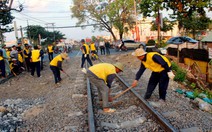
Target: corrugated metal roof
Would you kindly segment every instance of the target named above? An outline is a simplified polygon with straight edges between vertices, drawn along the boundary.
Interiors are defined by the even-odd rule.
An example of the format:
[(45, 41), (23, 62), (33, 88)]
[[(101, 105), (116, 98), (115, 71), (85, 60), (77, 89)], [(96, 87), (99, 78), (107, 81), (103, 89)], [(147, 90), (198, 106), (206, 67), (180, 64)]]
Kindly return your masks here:
[(212, 42), (212, 32), (209, 32), (209, 34), (200, 41), (202, 42)]

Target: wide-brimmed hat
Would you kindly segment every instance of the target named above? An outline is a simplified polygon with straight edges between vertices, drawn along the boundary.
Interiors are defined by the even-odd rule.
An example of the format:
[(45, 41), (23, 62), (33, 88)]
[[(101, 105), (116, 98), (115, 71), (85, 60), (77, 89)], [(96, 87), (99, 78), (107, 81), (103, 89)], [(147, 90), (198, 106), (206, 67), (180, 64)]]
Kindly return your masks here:
[(122, 63), (118, 62), (114, 64), (113, 65), (122, 71), (123, 71), (124, 67)]
[(140, 48), (136, 49), (132, 54), (134, 56), (142, 56), (146, 54), (147, 52), (144, 51), (144, 49)]
[(69, 57), (67, 53), (62, 53), (60, 54), (63, 59), (69, 59)]

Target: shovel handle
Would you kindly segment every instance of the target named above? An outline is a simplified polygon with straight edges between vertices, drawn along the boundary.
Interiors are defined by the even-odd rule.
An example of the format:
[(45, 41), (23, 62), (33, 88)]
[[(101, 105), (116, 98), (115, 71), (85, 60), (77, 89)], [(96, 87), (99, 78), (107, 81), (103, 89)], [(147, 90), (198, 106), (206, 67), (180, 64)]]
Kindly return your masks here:
[(113, 98), (114, 101), (116, 99), (128, 91), (134, 87), (131, 86), (129, 87), (125, 90), (122, 92), (118, 94), (114, 97)]
[(70, 76), (63, 70), (62, 72), (68, 76), (69, 78)]

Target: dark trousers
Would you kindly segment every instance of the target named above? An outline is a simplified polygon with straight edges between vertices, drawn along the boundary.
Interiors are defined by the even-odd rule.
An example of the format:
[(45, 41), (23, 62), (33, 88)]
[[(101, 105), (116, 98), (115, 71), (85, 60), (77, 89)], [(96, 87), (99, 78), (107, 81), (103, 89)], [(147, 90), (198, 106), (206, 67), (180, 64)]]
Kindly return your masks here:
[(50, 62), (53, 58), (53, 51), (52, 53), (48, 53), (49, 60)]
[(86, 58), (85, 59), (84, 54), (82, 54), (82, 59), (81, 68), (83, 68), (85, 61), (86, 59), (87, 61), (88, 62), (90, 66), (93, 66), (92, 62), (88, 54)]
[(41, 70), (43, 70), (43, 61), (44, 57), (42, 55), (40, 64), (41, 66)]
[(34, 76), (35, 68), (36, 70), (37, 76), (40, 77), (40, 61), (36, 62), (31, 62), (31, 75)]
[(0, 69), (2, 73), (2, 77), (6, 77), (5, 67), (5, 63), (4, 60), (0, 60)]
[(105, 55), (105, 47), (102, 47), (100, 46), (101, 55)]
[(109, 47), (106, 47), (106, 51), (107, 55), (110, 55), (110, 52)]
[(30, 59), (29, 58), (25, 58), (26, 66), (27, 71), (29, 72), (31, 67), (30, 65), (31, 65)]
[(54, 76), (55, 84), (62, 80), (60, 76), (60, 71), (58, 67), (54, 66), (50, 66), (50, 68), (52, 71)]
[(163, 71), (159, 73), (157, 72), (152, 72), (151, 77), (150, 77), (146, 93), (145, 92), (145, 97), (143, 98), (148, 99), (151, 97), (151, 96), (158, 83), (159, 83), (159, 98), (164, 100), (166, 99), (166, 95), (169, 82), (169, 78), (168, 77), (167, 72)]

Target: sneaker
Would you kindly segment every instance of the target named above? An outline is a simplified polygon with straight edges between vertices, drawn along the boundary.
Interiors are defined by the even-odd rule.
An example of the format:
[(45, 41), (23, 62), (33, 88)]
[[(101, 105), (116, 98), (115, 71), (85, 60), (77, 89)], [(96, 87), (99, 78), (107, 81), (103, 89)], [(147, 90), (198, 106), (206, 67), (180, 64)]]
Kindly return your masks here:
[(106, 113), (112, 113), (116, 111), (116, 109), (110, 108), (105, 108), (102, 110)]

